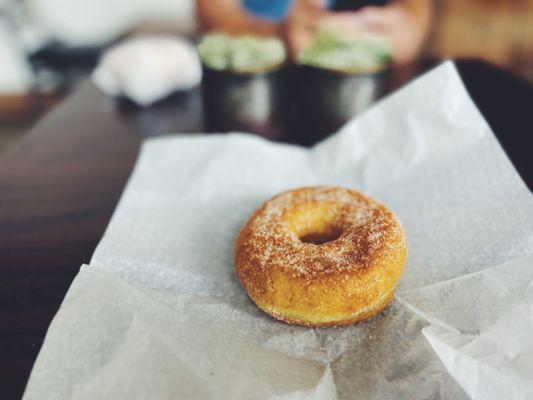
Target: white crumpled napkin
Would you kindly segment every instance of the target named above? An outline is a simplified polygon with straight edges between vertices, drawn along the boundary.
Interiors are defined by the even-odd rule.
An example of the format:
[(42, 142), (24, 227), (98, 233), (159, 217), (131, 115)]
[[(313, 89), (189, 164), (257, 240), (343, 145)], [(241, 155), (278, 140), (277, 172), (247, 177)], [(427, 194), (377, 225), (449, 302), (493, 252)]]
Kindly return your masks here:
[[(251, 135), (171, 136), (147, 141), (110, 224), (89, 265), (81, 269), (51, 325), (26, 389), (25, 398), (194, 399), (429, 399), (496, 398), (521, 399), (531, 397), (531, 341), (533, 260), (523, 258), (533, 253), (533, 202), (530, 194), (468, 96), (452, 63), (446, 63), (394, 94), (345, 126), (339, 133), (311, 149), (272, 143)], [(342, 328), (312, 329), (288, 325), (269, 318), (248, 299), (235, 274), (234, 241), (240, 228), (255, 208), (277, 192), (298, 186), (328, 184), (356, 188), (388, 204), (405, 224), (410, 252), (395, 300), (385, 312), (366, 323)]]
[[(402, 294), (401, 297), (414, 312), (429, 316), (432, 324), (421, 331), (439, 356), (449, 372), (473, 399), (533, 399), (533, 256), (492, 268)], [(462, 308), (466, 308), (469, 312), (456, 312)]]
[(178, 90), (188, 90), (196, 86), (200, 83), (202, 75), (202, 68), (195, 48), (188, 42), (180, 38), (161, 36), (144, 36), (130, 39), (111, 48), (104, 54), (99, 64), (93, 73), (93, 79), (96, 85), (105, 93), (112, 96), (125, 96), (142, 106), (147, 106), (161, 99)]

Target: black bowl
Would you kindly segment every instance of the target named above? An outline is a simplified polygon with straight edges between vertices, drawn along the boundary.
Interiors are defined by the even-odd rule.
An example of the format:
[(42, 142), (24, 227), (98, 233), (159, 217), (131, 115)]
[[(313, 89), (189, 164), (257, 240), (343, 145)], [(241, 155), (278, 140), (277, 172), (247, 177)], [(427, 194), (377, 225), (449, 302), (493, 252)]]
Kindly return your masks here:
[(291, 116), (292, 124), (298, 132), (298, 142), (310, 144), (316, 142), (337, 130), (349, 120), (367, 108), (380, 97), (384, 94), (385, 90), (389, 83), (389, 69), (368, 73), (349, 73), (303, 65), (294, 67), (293, 78), (295, 109)]
[(281, 139), (285, 133), (285, 108), (283, 102), (285, 95), (285, 68), (281, 66), (273, 70), (241, 73), (215, 70), (204, 65), (203, 70), (202, 91), (203, 109), (206, 127), (209, 132), (218, 132), (239, 131), (255, 133), (269, 139)]

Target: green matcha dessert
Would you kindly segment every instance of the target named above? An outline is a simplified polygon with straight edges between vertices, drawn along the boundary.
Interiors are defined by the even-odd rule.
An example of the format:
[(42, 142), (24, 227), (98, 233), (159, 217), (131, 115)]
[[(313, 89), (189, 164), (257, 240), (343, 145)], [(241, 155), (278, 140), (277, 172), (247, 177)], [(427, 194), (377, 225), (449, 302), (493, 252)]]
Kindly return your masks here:
[(237, 73), (255, 73), (269, 71), (274, 69), (284, 63), (286, 58), (286, 52), (283, 44), (280, 40), (273, 38), (266, 39), (249, 36), (234, 37), (219, 33), (212, 33), (204, 36), (197, 46), (199, 55), (204, 65), (211, 69), (223, 71), (231, 71)]
[(320, 31), (314, 38), (310, 46), (301, 52), (297, 60), (299, 64), (330, 70), (347, 73), (359, 73), (376, 72), (386, 68), (390, 64), (391, 58), (391, 52), (389, 44), (383, 40), (376, 38), (363, 37), (356, 39), (345, 39), (333, 32), (327, 31)]

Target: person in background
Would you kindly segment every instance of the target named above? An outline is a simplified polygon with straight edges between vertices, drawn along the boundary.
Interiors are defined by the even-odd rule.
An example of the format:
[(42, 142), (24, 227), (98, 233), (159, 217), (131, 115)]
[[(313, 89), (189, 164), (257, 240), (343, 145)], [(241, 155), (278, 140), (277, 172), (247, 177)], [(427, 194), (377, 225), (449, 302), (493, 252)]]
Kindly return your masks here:
[(334, 31), (348, 38), (360, 35), (375, 35), (385, 39), (392, 45), (392, 55), (394, 64), (402, 64), (413, 60), (419, 53), (429, 32), (433, 11), (433, 0), (263, 0), (196, 0), (198, 16), (205, 30), (215, 30), (237, 35), (247, 33), (262, 36), (285, 36), (290, 53), (294, 58), (308, 46), (317, 32), (322, 29)]

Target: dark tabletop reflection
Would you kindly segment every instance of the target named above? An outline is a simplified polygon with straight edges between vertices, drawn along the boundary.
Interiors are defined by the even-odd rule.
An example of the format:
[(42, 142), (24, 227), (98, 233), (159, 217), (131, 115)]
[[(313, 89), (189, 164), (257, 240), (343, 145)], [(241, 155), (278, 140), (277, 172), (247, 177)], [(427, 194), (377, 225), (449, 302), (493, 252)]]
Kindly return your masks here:
[(157, 136), (172, 133), (199, 133), (205, 131), (202, 113), (202, 98), (200, 88), (196, 88), (189, 91), (176, 93), (147, 107), (140, 107), (128, 99), (124, 98), (116, 99), (110, 99), (111, 106), (118, 117), (124, 122), (131, 126), (132, 131), (138, 133), (144, 137)]
[(389, 73), (367, 74), (342, 74), (309, 67), (286, 67), (271, 72), (252, 74), (236, 74), (205, 69), (201, 87), (187, 92), (177, 93), (148, 107), (142, 108), (126, 99), (117, 100), (114, 104), (119, 116), (144, 136), (153, 136), (167, 133), (224, 132), (250, 132), (271, 140), (308, 145), (314, 144), (334, 132), (351, 118), (370, 106), (373, 102), (384, 94), (389, 86)]

